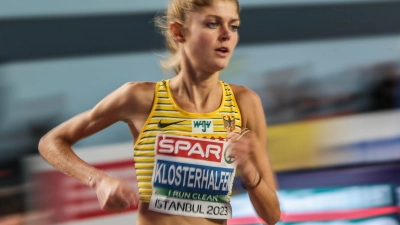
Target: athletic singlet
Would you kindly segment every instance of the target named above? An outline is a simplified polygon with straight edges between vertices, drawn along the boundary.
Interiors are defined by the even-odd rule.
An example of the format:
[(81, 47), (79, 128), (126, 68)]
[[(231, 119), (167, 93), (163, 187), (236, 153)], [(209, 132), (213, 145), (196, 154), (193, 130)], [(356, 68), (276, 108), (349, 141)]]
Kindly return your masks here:
[(220, 81), (223, 89), (222, 101), (220, 107), (211, 113), (193, 113), (183, 110), (175, 103), (169, 87), (170, 81), (166, 80), (156, 83), (155, 96), (152, 109), (147, 120), (144, 125), (134, 146), (134, 158), (140, 198), (144, 202), (150, 202), (150, 210), (176, 215), (221, 219), (227, 219), (231, 218), (230, 196), (235, 172), (234, 160), (229, 157), (228, 147), (230, 142), (226, 141), (226, 137), (229, 132), (240, 132), (242, 128), (241, 114), (231, 88), (227, 83)]

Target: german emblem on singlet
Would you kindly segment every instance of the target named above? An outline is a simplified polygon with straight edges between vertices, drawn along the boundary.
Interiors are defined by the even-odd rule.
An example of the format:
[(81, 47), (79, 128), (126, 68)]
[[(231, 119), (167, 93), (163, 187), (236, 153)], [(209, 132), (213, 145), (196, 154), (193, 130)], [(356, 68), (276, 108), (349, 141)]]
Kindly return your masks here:
[(222, 117), (223, 119), (224, 128), (227, 132), (231, 132), (235, 131), (236, 128), (235, 123), (235, 117), (231, 115), (226, 115)]

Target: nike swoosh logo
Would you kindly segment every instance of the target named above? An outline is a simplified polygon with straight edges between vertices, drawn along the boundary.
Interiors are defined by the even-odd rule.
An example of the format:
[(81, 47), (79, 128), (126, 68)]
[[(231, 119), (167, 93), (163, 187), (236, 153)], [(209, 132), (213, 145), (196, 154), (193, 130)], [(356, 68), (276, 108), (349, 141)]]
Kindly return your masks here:
[(185, 121), (186, 120), (176, 121), (178, 122), (166, 123), (162, 123), (162, 120), (160, 120), (158, 124), (158, 127), (161, 128), (165, 128), (172, 125), (180, 123)]

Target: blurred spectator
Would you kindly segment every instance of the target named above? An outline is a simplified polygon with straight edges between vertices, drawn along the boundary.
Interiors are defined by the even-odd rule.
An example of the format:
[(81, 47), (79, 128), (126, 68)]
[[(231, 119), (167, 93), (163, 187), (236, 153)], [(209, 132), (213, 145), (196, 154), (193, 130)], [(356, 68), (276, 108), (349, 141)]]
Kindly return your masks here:
[(16, 214), (8, 215), (4, 217), (0, 217), (0, 225), (47, 225), (51, 224), (49, 218), (51, 218), (51, 212), (29, 212), (31, 213), (23, 214)]
[(400, 74), (396, 64), (390, 63), (386, 63), (388, 64), (379, 65), (377, 69), (379, 73), (380, 79), (372, 92), (372, 97), (373, 103), (372, 110), (385, 110), (397, 108), (399, 100), (398, 92), (400, 88), (399, 83)]
[(33, 211), (29, 212), (27, 211), (24, 203), (25, 201), (25, 188), (21, 185), (19, 186), (4, 188), (0, 188), (0, 225), (45, 225), (50, 224), (52, 213), (49, 211)]

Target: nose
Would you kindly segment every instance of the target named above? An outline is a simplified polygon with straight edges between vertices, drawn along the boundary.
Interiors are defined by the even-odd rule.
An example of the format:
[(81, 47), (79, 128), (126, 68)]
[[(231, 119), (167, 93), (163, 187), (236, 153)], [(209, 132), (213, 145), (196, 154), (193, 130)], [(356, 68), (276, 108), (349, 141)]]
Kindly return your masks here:
[(231, 32), (229, 28), (229, 25), (223, 25), (225, 26), (221, 26), (221, 33), (219, 39), (219, 40), (223, 42), (225, 41), (229, 41), (231, 37)]

